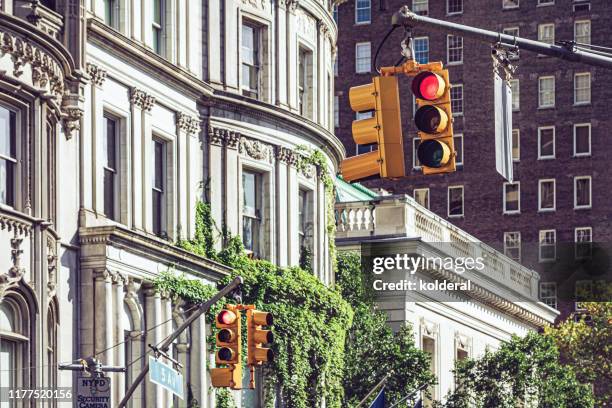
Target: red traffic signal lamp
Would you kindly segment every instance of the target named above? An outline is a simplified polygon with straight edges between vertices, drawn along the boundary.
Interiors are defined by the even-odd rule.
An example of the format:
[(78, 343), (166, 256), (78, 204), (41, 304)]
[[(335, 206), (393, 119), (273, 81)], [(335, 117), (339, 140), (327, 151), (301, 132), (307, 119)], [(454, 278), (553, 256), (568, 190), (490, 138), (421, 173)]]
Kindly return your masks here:
[(271, 330), (263, 328), (265, 326), (269, 327), (273, 325), (273, 316), (271, 313), (252, 309), (246, 310), (247, 328), (247, 364), (249, 365), (251, 373), (250, 388), (255, 388), (254, 368), (265, 363), (272, 361), (274, 358), (274, 352), (269, 348), (264, 346), (274, 342), (274, 336)]
[(225, 309), (218, 313), (215, 320), (216, 326), (219, 330), (216, 335), (216, 345), (218, 349), (216, 353), (216, 366), (224, 365), (227, 367), (219, 367), (211, 369), (211, 378), (213, 387), (229, 387), (233, 389), (241, 389), (242, 379), (241, 350), (241, 313), (239, 309), (231, 305), (226, 305)]
[(365, 119), (352, 121), (352, 130), (354, 141), (358, 144), (378, 143), (378, 150), (345, 159), (340, 165), (343, 178), (349, 182), (377, 175), (384, 178), (397, 178), (405, 176), (403, 143), (398, 83), (398, 79), (394, 76), (379, 76), (373, 78), (372, 83), (350, 88), (349, 93), (350, 105), (353, 111), (360, 112), (373, 111), (373, 117)]
[(414, 119), (420, 141), (417, 151), (417, 155), (424, 175), (431, 174), (448, 173), (456, 171), (456, 154), (453, 139), (452, 116), (450, 93), (450, 83), (448, 77), (448, 70), (442, 69), (441, 63), (426, 64), (430, 71), (423, 70), (415, 76), (412, 82), (412, 90), (415, 96), (418, 108), (415, 113)]

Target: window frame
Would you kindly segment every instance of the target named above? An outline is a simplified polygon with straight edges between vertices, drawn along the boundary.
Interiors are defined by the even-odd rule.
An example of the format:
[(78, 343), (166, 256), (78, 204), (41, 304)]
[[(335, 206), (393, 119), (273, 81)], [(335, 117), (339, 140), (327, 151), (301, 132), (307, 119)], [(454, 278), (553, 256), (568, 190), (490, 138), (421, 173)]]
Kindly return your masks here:
[[(521, 153), (520, 144), (521, 137), (520, 136), (520, 129), (518, 128), (514, 128), (516, 129), (512, 129), (512, 142), (511, 146), (512, 154), (512, 159), (513, 163), (516, 162), (520, 162), (520, 157)], [(515, 132), (517, 135), (517, 149), (516, 149), (518, 153), (516, 159), (514, 156), (514, 136)]]
[[(538, 145), (538, 153), (537, 160), (551, 160), (556, 158), (556, 126), (541, 126), (537, 128), (538, 139), (537, 137)], [(542, 131), (551, 130), (552, 128), (552, 154), (547, 156), (542, 155), (542, 145), (541, 141)]]
[(21, 184), (19, 181), (21, 170), (21, 161), (22, 150), (20, 145), (22, 132), (21, 125), (21, 111), (5, 104), (0, 104), (0, 108), (4, 109), (8, 112), (9, 124), (9, 142), (11, 145), (10, 151), (8, 156), (0, 153), (0, 161), (6, 162), (10, 168), (10, 174), (6, 174), (6, 183), (7, 197), (6, 202), (0, 201), (0, 207), (6, 207), (14, 209), (18, 209), (19, 199), (19, 188)]
[[(556, 260), (557, 238), (556, 229), (547, 229), (545, 230), (539, 230), (538, 237), (539, 237), (538, 246), (538, 263), (553, 262)], [(542, 258), (542, 249), (547, 246), (552, 246), (554, 249), (554, 254), (553, 258)], [(546, 233), (552, 233), (554, 238), (553, 244), (548, 244), (542, 245), (542, 237), (546, 238)]]
[[(447, 187), (447, 214), (448, 218), (460, 218), (465, 216), (465, 192), (464, 185), (454, 185)], [(451, 190), (461, 190), (461, 214), (451, 214), (450, 212), (451, 208), (450, 204), (451, 202), (450, 197), (451, 199)]]
[[(579, 106), (590, 105), (592, 102), (592, 87), (591, 72), (582, 72), (574, 74), (573, 82), (574, 106)], [(577, 101), (577, 94), (579, 89), (577, 87), (577, 81), (578, 77), (585, 77), (585, 76), (589, 78), (588, 83), (589, 84), (588, 88), (583, 88), (588, 90), (588, 101)]]
[[(503, 236), (504, 242), (504, 255), (511, 259), (512, 259), (518, 262), (521, 262), (522, 256), (522, 242), (521, 235), (520, 231), (506, 231)], [(518, 237), (518, 241), (514, 240), (518, 242), (518, 246), (508, 246), (508, 238), (510, 234), (517, 234), (516, 236)], [(514, 258), (509, 255), (508, 254), (508, 250), (513, 250), (511, 249), (516, 249), (518, 252), (518, 259)]]
[[(574, 210), (591, 209), (592, 207), (592, 193), (593, 189), (592, 184), (592, 176), (588, 175), (589, 176), (574, 176), (573, 185), (574, 183)], [(586, 205), (578, 205), (578, 180), (589, 180), (589, 203)]]
[(520, 7), (520, 0), (515, 0), (516, 5), (508, 6), (506, 4), (507, 1), (514, 1), (512, 0), (502, 0), (502, 9), (505, 10), (509, 10), (516, 9)]
[[(459, 83), (461, 84), (452, 84), (449, 93), (449, 98), (450, 96), (452, 115), (454, 117), (460, 117), (464, 115), (464, 100), (463, 83)], [(452, 108), (453, 97), (453, 89), (458, 89), (460, 88), (461, 90), (461, 98), (459, 99), (455, 99), (455, 101), (460, 101), (461, 105), (461, 111), (459, 112)]]
[[(465, 158), (464, 157), (464, 134), (462, 133), (457, 133), (453, 135), (453, 143), (455, 147), (455, 151), (457, 152), (456, 159), (456, 165), (459, 166), (463, 166)], [(456, 138), (457, 138), (461, 140), (461, 146), (460, 153), (456, 146), (455, 139)], [(459, 159), (460, 156), (460, 161)]]
[[(159, 135), (154, 133), (151, 139), (153, 156), (152, 170), (153, 174), (151, 188), (151, 224), (153, 234), (161, 238), (169, 237), (168, 224), (169, 226), (168, 207), (169, 198), (168, 195), (168, 154), (169, 144), (171, 142)], [(156, 144), (160, 144), (162, 148), (161, 153), (161, 178), (162, 184), (161, 188), (156, 186), (155, 177), (156, 179), (155, 168), (158, 168), (156, 161), (157, 159), (155, 150), (156, 148)], [(154, 209), (155, 193), (160, 194), (161, 199), (160, 212), (157, 218)], [(155, 231), (156, 217), (161, 230)]]
[[(555, 108), (556, 102), (556, 80), (555, 76), (539, 76), (538, 79), (538, 109), (548, 109)], [(552, 79), (552, 103), (547, 105), (542, 104), (543, 95), (545, 91), (542, 90), (542, 84), (544, 80), (549, 80)]]
[[(511, 183), (509, 182), (504, 182), (502, 190), (503, 196), (503, 214), (508, 215), (521, 214), (521, 192), (520, 181), (515, 181)], [(507, 193), (506, 189), (508, 185), (517, 185), (518, 189), (517, 200), (517, 210), (507, 210)]]
[[(593, 231), (593, 227), (574, 227), (574, 256), (576, 260), (584, 259), (588, 259), (592, 258)], [(578, 250), (579, 244), (583, 244), (586, 243), (590, 244), (589, 247), (589, 256), (584, 256), (580, 255)], [(585, 230), (589, 232), (589, 241), (579, 241), (578, 238), (579, 231), (585, 231)]]
[[(262, 229), (264, 222), (263, 182), (265, 175), (261, 170), (249, 167), (242, 167), (240, 175), (241, 201), (240, 218), (242, 238), (246, 253), (255, 257), (259, 257), (262, 255), (263, 247), (262, 243), (263, 233)], [(253, 213), (249, 213), (245, 211), (245, 208), (251, 208), (244, 205), (245, 190), (244, 185), (244, 173), (254, 174), (254, 181), (255, 205)], [(244, 225), (245, 227), (244, 217), (255, 220), (256, 232), (252, 231), (253, 237), (253, 243), (252, 248), (248, 248), (245, 242)]]
[[(538, 24), (538, 42), (542, 42), (550, 45), (554, 45), (555, 43), (555, 34), (556, 28), (555, 23), (540, 23), (542, 24)], [(543, 32), (547, 27), (551, 27), (552, 25), (552, 37), (549, 43), (549, 40), (543, 38)], [(545, 55), (539, 54), (537, 55), (541, 56)]]
[[(413, 198), (417, 204), (418, 204), (429, 210), (431, 201), (430, 198), (430, 188), (426, 187), (427, 188), (417, 188), (413, 189)], [(427, 205), (426, 206), (418, 202), (417, 197), (417, 192), (426, 192), (426, 201)]]
[[(412, 0), (412, 9), (411, 9), (415, 14), (420, 15), (427, 16), (429, 13), (429, 0)], [(424, 3), (425, 5), (425, 11), (423, 14), (421, 10), (417, 10), (417, 3), (419, 4)]]
[[(554, 309), (557, 309), (558, 303), (558, 298), (557, 283), (555, 282), (544, 282), (540, 281), (539, 284), (539, 298), (541, 302)], [(551, 296), (543, 297), (542, 293), (543, 291), (543, 287), (546, 285), (553, 285), (546, 289), (549, 290), (554, 289), (554, 297)], [(546, 301), (551, 299), (554, 299), (554, 306), (549, 305)]]
[[(420, 143), (421, 139), (417, 136), (415, 136), (412, 140), (413, 161), (413, 169), (417, 170), (422, 168), (420, 167), (422, 167), (418, 159), (417, 151), (418, 145), (417, 143)], [(419, 163), (418, 165), (416, 164)]]
[[(556, 211), (556, 179), (552, 179), (542, 179), (538, 180), (538, 212), (552, 212)], [(542, 188), (543, 184), (552, 182), (553, 190), (553, 200), (551, 208), (542, 208)]]
[[(447, 53), (447, 65), (462, 65), (464, 60), (464, 41), (463, 36), (456, 36), (449, 34), (447, 34), (447, 45), (446, 49)], [(450, 60), (451, 50), (456, 51), (456, 50), (460, 50), (461, 59), (456, 61), (452, 61)], [(460, 39), (461, 43), (460, 47), (455, 47), (451, 49), (451, 37)]]
[[(122, 124), (123, 118), (119, 117), (113, 113), (105, 109), (103, 113), (104, 123), (104, 140), (106, 143), (107, 137), (107, 121), (111, 121), (114, 122), (114, 144), (115, 149), (114, 153), (115, 169), (111, 168), (106, 165), (106, 156), (103, 165), (103, 189), (104, 215), (109, 219), (118, 222), (121, 220), (122, 169), (122, 155), (121, 142)], [(112, 216), (106, 213), (106, 172), (110, 170), (113, 174), (113, 212)], [(104, 155), (107, 156), (108, 152), (104, 150)]]
[[(427, 36), (422, 36), (418, 37), (413, 38), (413, 46), (415, 54), (414, 57), (416, 61), (423, 64), (429, 62), (429, 55), (430, 51), (429, 42), (429, 37)], [(417, 57), (418, 53), (416, 43), (420, 40), (425, 40), (427, 45), (427, 51), (426, 49), (427, 56), (426, 61), (420, 61)]]
[[(152, 43), (151, 45), (154, 52), (162, 57), (166, 57), (166, 49), (165, 45), (166, 41), (165, 37), (166, 35), (166, 13), (167, 7), (166, 0), (153, 0), (152, 15), (151, 23), (152, 35)], [(155, 10), (156, 2), (159, 2), (159, 16), (160, 18), (159, 23), (155, 21)], [(158, 37), (157, 41), (158, 41), (157, 45), (160, 49), (156, 49), (156, 37)]]
[[(512, 112), (516, 112), (520, 111), (520, 81), (518, 78), (514, 78), (509, 81), (509, 82), (512, 92)], [(516, 105), (516, 108), (514, 103), (515, 95), (518, 100)], [(515, 83), (516, 84), (516, 88), (511, 84)], [(514, 91), (516, 90), (517, 92)]]
[[(581, 44), (591, 44), (592, 30), (592, 23), (590, 19), (580, 19), (574, 21), (574, 41)], [(580, 24), (585, 24), (583, 23), (588, 23), (589, 29), (589, 35), (588, 42), (580, 42), (578, 41), (577, 30), (577, 26)]]
[[(362, 25), (371, 24), (372, 18), (372, 1), (370, 0), (355, 0), (355, 8), (354, 6), (355, 14), (355, 25)], [(359, 10), (364, 10), (366, 9), (368, 10), (369, 18), (365, 21), (359, 21)], [(367, 1), (368, 3), (368, 7), (363, 7), (359, 8), (358, 5), (359, 5), (359, 1)]]
[[(360, 74), (371, 73), (372, 69), (372, 49), (371, 42), (367, 41), (365, 42), (357, 42), (355, 45), (355, 73)], [(361, 46), (365, 48), (366, 44), (369, 51), (368, 59), (369, 61), (367, 71), (359, 70), (359, 60), (364, 60), (366, 57), (359, 57), (358, 52)]]
[[(297, 72), (298, 78), (297, 82), (298, 88), (298, 111), (300, 115), (313, 121), (315, 108), (314, 93), (314, 53), (312, 49), (301, 43), (298, 46), (298, 55)], [(302, 65), (304, 65), (304, 82), (302, 85)], [(304, 61), (301, 60), (304, 55)]]
[(446, 15), (449, 16), (463, 14), (464, 10), (464, 4), (463, 0), (459, 0), (461, 3), (461, 10), (459, 11), (455, 11), (451, 12), (450, 9), (450, 1), (454, 1), (452, 0), (446, 0)]
[[(592, 145), (591, 147), (592, 139), (592, 127), (590, 122), (588, 123), (577, 123), (573, 124), (573, 157), (590, 157), (592, 153)], [(577, 127), (584, 127), (588, 128), (588, 152), (584, 153), (577, 153)]]
[[(240, 31), (240, 89), (241, 95), (259, 100), (261, 100), (263, 96), (263, 60), (262, 56), (263, 48), (263, 26), (254, 20), (243, 18), (241, 22)], [(253, 42), (254, 46), (252, 52), (254, 56), (254, 63), (245, 62), (244, 53), (245, 49), (244, 42), (243, 30), (245, 26), (250, 28), (253, 32), (254, 41)], [(249, 84), (245, 84), (245, 80), (243, 72), (245, 66), (246, 66), (255, 73), (256, 84), (256, 88), (251, 88)], [(251, 75), (249, 72), (249, 80)]]
[(555, 0), (538, 0), (536, 6), (539, 7), (546, 6), (550, 6), (555, 4)]

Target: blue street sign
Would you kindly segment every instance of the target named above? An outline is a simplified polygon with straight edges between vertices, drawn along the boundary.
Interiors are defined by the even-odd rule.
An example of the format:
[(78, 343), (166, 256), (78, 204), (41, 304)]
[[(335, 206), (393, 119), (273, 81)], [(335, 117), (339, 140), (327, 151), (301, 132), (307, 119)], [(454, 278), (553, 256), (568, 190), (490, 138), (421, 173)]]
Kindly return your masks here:
[(149, 356), (149, 380), (154, 383), (170, 391), (182, 399), (184, 399), (183, 382), (183, 377), (180, 373), (161, 361), (156, 359), (152, 356)]

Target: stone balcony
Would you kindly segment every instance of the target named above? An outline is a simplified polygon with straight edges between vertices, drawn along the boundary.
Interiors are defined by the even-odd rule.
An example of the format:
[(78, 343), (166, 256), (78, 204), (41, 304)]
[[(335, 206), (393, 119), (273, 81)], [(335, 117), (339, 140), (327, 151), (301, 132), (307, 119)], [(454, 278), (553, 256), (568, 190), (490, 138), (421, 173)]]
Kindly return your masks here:
[(524, 299), (536, 300), (538, 296), (539, 275), (534, 271), (525, 267), (484, 243), (418, 204), (409, 196), (397, 195), (395, 196), (383, 196), (372, 200), (337, 203), (335, 207), (336, 223), (336, 241), (343, 246), (376, 240), (405, 238), (433, 245), (437, 251), (454, 258), (461, 257), (483, 258), (486, 269), (469, 278), (481, 287), (497, 295), (506, 297), (508, 293), (514, 292)]

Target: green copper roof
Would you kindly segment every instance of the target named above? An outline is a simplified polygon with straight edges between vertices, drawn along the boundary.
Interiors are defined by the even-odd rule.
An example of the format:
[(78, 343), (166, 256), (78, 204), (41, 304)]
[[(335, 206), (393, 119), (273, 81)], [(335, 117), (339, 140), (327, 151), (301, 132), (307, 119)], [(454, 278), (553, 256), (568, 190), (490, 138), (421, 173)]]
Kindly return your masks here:
[(379, 197), (377, 193), (365, 187), (358, 183), (349, 184), (340, 177), (336, 177), (336, 198), (337, 202), (367, 201), (374, 199)]

